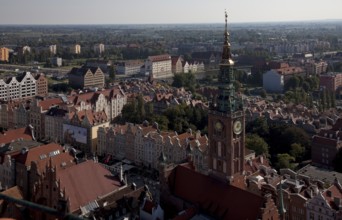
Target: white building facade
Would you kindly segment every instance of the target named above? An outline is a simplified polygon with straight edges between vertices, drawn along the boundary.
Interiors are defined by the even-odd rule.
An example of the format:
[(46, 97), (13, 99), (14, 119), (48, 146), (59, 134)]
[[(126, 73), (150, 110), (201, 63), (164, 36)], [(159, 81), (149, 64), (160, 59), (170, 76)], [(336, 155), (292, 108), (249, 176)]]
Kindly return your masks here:
[(149, 56), (148, 58), (145, 62), (145, 74), (148, 75), (152, 74), (154, 78), (168, 78), (173, 76), (172, 71), (172, 65), (171, 56), (167, 54), (163, 54), (165, 55)]
[(283, 92), (284, 88), (284, 76), (281, 74), (276, 70), (273, 69), (263, 74), (263, 87), (266, 91), (271, 92), (279, 92), (279, 93)]

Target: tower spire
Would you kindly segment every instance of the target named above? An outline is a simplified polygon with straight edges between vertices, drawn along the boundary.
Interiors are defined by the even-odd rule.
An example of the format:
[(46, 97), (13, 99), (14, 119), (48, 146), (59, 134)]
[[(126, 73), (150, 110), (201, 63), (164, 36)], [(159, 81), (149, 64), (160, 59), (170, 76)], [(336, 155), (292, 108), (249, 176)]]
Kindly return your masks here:
[(225, 25), (224, 40), (222, 56), (221, 64), (222, 64), (234, 65), (234, 61), (233, 63), (232, 58), (230, 48), (230, 41), (229, 37), (230, 35), (228, 31), (228, 15), (226, 10), (225, 13)]

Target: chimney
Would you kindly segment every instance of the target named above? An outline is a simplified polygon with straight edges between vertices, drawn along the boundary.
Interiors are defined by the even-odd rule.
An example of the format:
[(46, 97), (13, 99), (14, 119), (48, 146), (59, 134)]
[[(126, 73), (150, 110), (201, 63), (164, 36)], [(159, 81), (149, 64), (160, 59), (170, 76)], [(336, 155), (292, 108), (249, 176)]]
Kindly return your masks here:
[(135, 191), (136, 189), (136, 184), (133, 182), (131, 185), (131, 189)]
[(199, 139), (201, 136), (201, 132), (198, 130), (196, 133), (196, 139)]

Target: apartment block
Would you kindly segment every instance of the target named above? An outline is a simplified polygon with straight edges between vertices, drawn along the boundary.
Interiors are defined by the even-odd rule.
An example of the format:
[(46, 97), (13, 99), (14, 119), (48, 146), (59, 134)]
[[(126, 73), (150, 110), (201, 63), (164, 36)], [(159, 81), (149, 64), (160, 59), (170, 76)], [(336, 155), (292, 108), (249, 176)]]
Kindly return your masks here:
[(9, 60), (9, 49), (5, 47), (0, 47), (0, 61), (4, 62), (8, 62)]
[(75, 54), (80, 54), (81, 52), (81, 46), (78, 44), (74, 44), (76, 45), (71, 46), (71, 48), (70, 48), (72, 53)]
[(142, 66), (144, 65), (144, 62), (143, 62), (139, 60), (128, 60), (130, 61), (125, 61), (116, 63), (116, 66), (117, 74), (131, 76), (129, 75), (133, 75), (140, 74)]
[(50, 45), (49, 48), (50, 54), (55, 55), (57, 52), (57, 45)]
[(332, 72), (328, 72), (330, 73), (320, 75), (320, 85), (321, 87), (325, 87), (328, 90), (334, 92), (338, 91), (342, 85), (342, 73)]
[(104, 53), (105, 49), (105, 45), (101, 43), (99, 44), (95, 44), (93, 48), (95, 53), (100, 54)]
[(149, 56), (145, 62), (145, 74), (148, 75), (153, 74), (151, 75), (155, 78), (168, 78), (173, 76), (172, 71), (172, 65), (171, 56), (167, 54), (162, 54), (164, 55), (150, 56)]

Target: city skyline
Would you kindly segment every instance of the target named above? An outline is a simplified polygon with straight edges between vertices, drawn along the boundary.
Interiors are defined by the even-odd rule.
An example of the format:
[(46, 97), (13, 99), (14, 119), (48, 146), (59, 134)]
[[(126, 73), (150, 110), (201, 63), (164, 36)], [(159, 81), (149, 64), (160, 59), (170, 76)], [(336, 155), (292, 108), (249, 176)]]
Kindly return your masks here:
[(333, 20), (337, 20), (342, 19), (342, 15), (339, 11), (342, 5), (342, 2), (338, 0), (328, 0), (323, 3), (317, 0), (310, 1), (306, 0), (300, 1), (293, 0), (283, 1), (265, 0), (253, 1), (243, 0), (241, 1), (233, 0), (229, 2), (222, 0), (210, 1), (206, 0), (168, 1), (149, 0), (144, 2), (131, 0), (123, 1), (102, 0), (101, 2), (76, 0), (70, 1), (63, 0), (57, 1), (36, 0), (28, 1), (13, 0), (2, 3), (0, 10), (0, 24), (165, 24), (198, 23), (222, 23), (224, 16), (224, 9), (228, 11), (229, 19), (229, 23), (271, 22)]

